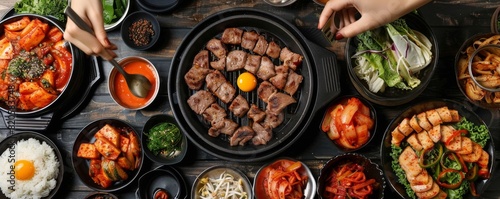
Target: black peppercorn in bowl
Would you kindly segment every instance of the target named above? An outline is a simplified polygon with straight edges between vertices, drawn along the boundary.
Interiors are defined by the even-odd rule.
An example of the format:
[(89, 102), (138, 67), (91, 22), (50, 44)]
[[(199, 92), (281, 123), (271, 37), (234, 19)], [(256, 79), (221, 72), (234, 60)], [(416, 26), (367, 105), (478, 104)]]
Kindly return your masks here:
[(133, 13), (126, 17), (122, 24), (121, 29), (121, 35), (122, 39), (126, 45), (133, 49), (138, 50), (147, 50), (154, 46), (159, 39), (160, 33), (161, 28), (159, 23), (155, 16), (147, 12), (142, 11), (138, 11)]

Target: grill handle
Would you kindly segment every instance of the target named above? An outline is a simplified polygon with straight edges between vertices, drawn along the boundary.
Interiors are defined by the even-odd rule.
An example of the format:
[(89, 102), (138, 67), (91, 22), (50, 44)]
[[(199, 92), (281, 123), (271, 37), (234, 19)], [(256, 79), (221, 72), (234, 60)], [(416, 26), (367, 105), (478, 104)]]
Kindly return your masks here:
[(313, 107), (313, 111), (316, 112), (327, 105), (328, 103), (339, 95), (341, 91), (339, 76), (340, 69), (337, 64), (337, 60), (336, 55), (332, 52), (312, 42), (307, 42), (310, 50), (310, 52), (314, 52), (312, 58), (314, 63), (313, 66), (316, 72), (316, 91), (317, 93), (316, 100)]

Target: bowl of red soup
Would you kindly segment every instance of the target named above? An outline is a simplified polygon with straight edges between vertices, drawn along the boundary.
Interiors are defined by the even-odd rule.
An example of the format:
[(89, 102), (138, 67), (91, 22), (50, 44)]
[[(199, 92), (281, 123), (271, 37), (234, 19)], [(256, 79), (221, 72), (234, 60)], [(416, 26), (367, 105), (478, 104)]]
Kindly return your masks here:
[(122, 59), (118, 61), (118, 62), (127, 73), (132, 74), (138, 74), (143, 75), (149, 80), (152, 85), (151, 89), (146, 96), (143, 98), (135, 96), (130, 90), (129, 87), (122, 74), (118, 72), (118, 70), (114, 68), (110, 71), (108, 83), (109, 93), (110, 91), (111, 96), (115, 102), (126, 109), (137, 110), (143, 109), (152, 103), (156, 97), (158, 93), (160, 84), (160, 78), (155, 66), (148, 60), (142, 57), (134, 56), (130, 56)]

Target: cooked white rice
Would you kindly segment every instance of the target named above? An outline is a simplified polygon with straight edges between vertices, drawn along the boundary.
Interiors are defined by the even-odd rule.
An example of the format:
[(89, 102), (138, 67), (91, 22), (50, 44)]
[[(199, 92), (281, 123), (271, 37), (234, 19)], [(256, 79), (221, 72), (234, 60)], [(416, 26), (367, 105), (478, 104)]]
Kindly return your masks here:
[[(55, 188), (59, 169), (59, 162), (53, 149), (46, 143), (30, 137), (28, 140), (21, 140), (17, 142), (13, 149), (12, 147), (3, 152), (0, 158), (0, 187), (2, 192), (8, 197), (14, 199), (26, 199), (31, 198), (36, 199), (48, 196), (51, 190)], [(35, 169), (35, 175), (29, 180), (16, 180), (11, 171), (11, 166), (13, 167), (16, 160), (29, 160), (33, 161)], [(9, 179), (14, 179), (14, 181), (9, 181)], [(14, 157), (15, 161), (12, 160)]]

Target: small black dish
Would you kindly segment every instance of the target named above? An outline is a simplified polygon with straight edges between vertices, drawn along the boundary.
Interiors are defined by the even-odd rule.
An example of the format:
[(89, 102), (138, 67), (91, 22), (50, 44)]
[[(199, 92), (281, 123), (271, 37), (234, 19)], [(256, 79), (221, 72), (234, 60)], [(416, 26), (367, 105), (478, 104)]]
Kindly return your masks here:
[[(153, 47), (158, 40), (160, 36), (161, 30), (160, 24), (159, 23), (155, 16), (147, 12), (141, 11), (137, 11), (127, 16), (124, 20), (121, 27), (121, 35), (122, 39), (126, 45), (133, 49), (138, 50), (147, 50)], [(149, 39), (149, 43), (142, 45), (137, 45), (131, 38), (131, 33), (129, 29), (133, 24), (137, 22), (142, 19), (146, 20), (151, 23), (153, 32)]]
[(182, 0), (137, 0), (136, 2), (140, 7), (149, 12), (153, 12), (158, 13), (167, 12), (172, 10), (175, 8), (180, 4)]
[(375, 199), (380, 199), (384, 198), (385, 180), (383, 172), (379, 167), (379, 165), (373, 162), (369, 159), (362, 155), (354, 153), (346, 153), (332, 158), (321, 168), (320, 175), (318, 179), (318, 186), (317, 193), (320, 199), (327, 198), (324, 194), (325, 188), (327, 181), (330, 177), (331, 173), (336, 167), (349, 162), (356, 163), (363, 167), (366, 179), (375, 179), (376, 183), (372, 194), (368, 196), (368, 198)]
[(92, 193), (86, 196), (85, 199), (117, 199), (119, 198), (115, 195), (111, 193), (101, 192), (95, 192), (93, 193)]
[(77, 156), (79, 148), (82, 143), (94, 143), (96, 139), (94, 136), (101, 128), (108, 124), (116, 128), (125, 128), (132, 129), (133, 133), (140, 139), (140, 137), (136, 130), (129, 124), (127, 122), (117, 119), (107, 118), (94, 121), (89, 124), (82, 129), (76, 138), (73, 146), (71, 156), (72, 162), (72, 166), (74, 171), (81, 181), (88, 187), (100, 192), (112, 192), (120, 190), (126, 187), (132, 183), (139, 174), (144, 162), (144, 155), (143, 150), (141, 145), (141, 147), (139, 167), (132, 171), (128, 170), (126, 171), (128, 176), (127, 180), (116, 181), (111, 184), (111, 186), (105, 188), (98, 184), (94, 182), (92, 178), (89, 175), (89, 160)]
[(347, 100), (351, 98), (356, 98), (360, 100), (360, 102), (368, 108), (370, 112), (370, 117), (373, 121), (373, 125), (371, 129), (369, 131), (368, 129), (369, 136), (368, 140), (363, 144), (356, 148), (347, 148), (342, 146), (340, 139), (332, 140), (329, 136), (327, 132), (324, 133), (326, 137), (326, 139), (328, 139), (339, 149), (345, 152), (353, 152), (358, 151), (362, 149), (368, 145), (375, 136), (375, 135), (377, 128), (377, 115), (376, 110), (372, 103), (361, 96), (357, 95), (345, 95), (339, 97), (335, 99), (329, 104), (327, 109), (325, 111), (322, 122), (322, 125), (320, 125), (320, 129), (323, 133), (324, 132), (322, 128), (324, 120), (337, 104), (343, 104), (347, 103)]
[[(174, 117), (169, 115), (164, 114), (160, 114), (151, 117), (145, 124), (142, 131), (141, 136), (141, 140), (143, 147), (145, 155), (154, 162), (164, 165), (172, 165), (181, 162), (185, 157), (188, 150), (188, 142), (187, 138), (180, 128), (179, 128), (177, 123)], [(147, 146), (149, 137), (148, 139), (147, 133), (148, 135), (150, 129), (156, 125), (163, 122), (165, 122), (173, 124), (177, 126), (181, 132), (182, 136), (182, 140), (180, 144), (180, 150), (176, 152), (176, 155), (169, 157), (163, 157), (159, 155), (156, 155), (151, 152)]]
[[(44, 199), (48, 199), (53, 198), (56, 194), (61, 185), (63, 180), (64, 170), (63, 158), (56, 144), (44, 135), (36, 132), (30, 131), (24, 131), (17, 133), (13, 134), (7, 137), (0, 142), (0, 154), (4, 153), (4, 151), (13, 149), (11, 147), (15, 145), (19, 141), (23, 140), (27, 140), (33, 138), (41, 142), (44, 142), (51, 147), (54, 151), (56, 157), (59, 162), (58, 174), (55, 187), (51, 190), (48, 196), (41, 198)], [(0, 189), (0, 198), (7, 198), (4, 193)], [(9, 164), (5, 165), (0, 166), (15, 166), (13, 162), (12, 165)], [(9, 159), (9, 163), (11, 163), (10, 161)], [(4, 180), (8, 179), (1, 179)]]
[(163, 190), (167, 192), (168, 198), (183, 199), (187, 197), (187, 188), (186, 184), (184, 180), (178, 171), (171, 167), (166, 166), (162, 166), (150, 171), (145, 173), (139, 178), (138, 183), (138, 188), (136, 192), (136, 198), (154, 198), (155, 194), (160, 190)]

